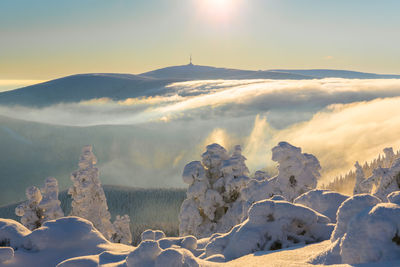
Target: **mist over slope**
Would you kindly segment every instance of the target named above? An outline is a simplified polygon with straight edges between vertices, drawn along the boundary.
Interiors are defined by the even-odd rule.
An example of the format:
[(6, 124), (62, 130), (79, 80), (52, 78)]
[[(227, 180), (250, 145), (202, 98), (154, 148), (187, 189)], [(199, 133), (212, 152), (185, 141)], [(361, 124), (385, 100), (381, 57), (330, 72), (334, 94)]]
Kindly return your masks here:
[[(393, 146), (396, 150), (400, 144), (397, 137), (400, 133), (400, 118), (396, 109), (400, 104), (400, 79), (343, 79), (339, 78), (290, 80), (256, 79), (175, 81), (134, 75), (89, 74), (52, 81), (61, 87), (59, 98), (47, 97), (45, 92), (55, 89), (47, 83), (42, 92), (39, 85), (9, 92), (5, 96), (22, 100), (20, 105), (0, 104), (0, 188), (4, 188), (0, 195), (0, 205), (24, 199), (24, 188), (33, 185), (40, 186), (46, 177), (55, 176), (63, 190), (71, 185), (69, 174), (77, 168), (77, 163), (82, 146), (90, 144), (99, 160), (100, 178), (104, 184), (139, 187), (184, 187), (181, 176), (184, 165), (193, 160), (198, 160), (206, 145), (216, 142), (231, 150), (236, 143), (242, 145), (243, 153), (248, 159), (247, 164), (252, 172), (261, 169), (274, 170), (270, 151), (279, 141), (287, 141), (312, 153), (320, 159), (322, 166), (322, 180), (326, 181), (352, 168), (356, 160), (362, 162), (375, 157), (387, 146)], [(64, 97), (63, 93), (70, 94), (68, 101), (57, 103)], [(131, 89), (130, 84), (138, 84), (136, 89)], [(146, 75), (162, 75), (162, 71)], [(114, 90), (114, 80), (120, 89)], [(80, 79), (88, 81), (80, 85)], [(71, 84), (72, 90), (63, 83)], [(22, 104), (31, 99), (31, 104)], [(88, 85), (95, 86), (85, 90)], [(80, 92), (87, 90), (87, 94)]]

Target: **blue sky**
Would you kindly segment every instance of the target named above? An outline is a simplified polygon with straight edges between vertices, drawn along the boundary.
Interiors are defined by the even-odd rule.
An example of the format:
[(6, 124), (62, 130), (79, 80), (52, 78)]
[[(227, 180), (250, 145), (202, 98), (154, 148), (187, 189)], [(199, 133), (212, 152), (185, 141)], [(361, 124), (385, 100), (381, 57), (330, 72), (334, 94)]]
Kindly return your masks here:
[(400, 15), (400, 1), (344, 0), (329, 1), (319, 0), (213, 0), (95, 0), (73, 0), (65, 1), (43, 0), (0, 0), (0, 80), (45, 80), (75, 73), (108, 72), (139, 73), (160, 67), (187, 63), (189, 54), (193, 54), (195, 64), (251, 69), (292, 68), (324, 68), (347, 69), (384, 73), (400, 73)]

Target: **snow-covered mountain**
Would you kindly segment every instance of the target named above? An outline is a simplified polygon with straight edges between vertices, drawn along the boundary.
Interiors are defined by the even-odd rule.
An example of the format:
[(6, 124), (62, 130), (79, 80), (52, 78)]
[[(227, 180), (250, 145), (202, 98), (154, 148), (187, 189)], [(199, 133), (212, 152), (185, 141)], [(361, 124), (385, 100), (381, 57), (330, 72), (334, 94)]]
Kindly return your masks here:
[(400, 75), (382, 74), (368, 73), (353, 71), (344, 70), (322, 69), (274, 69), (269, 71), (278, 72), (296, 74), (301, 75), (308, 76), (316, 78), (329, 78), (333, 77), (337, 78), (360, 79), (399, 79)]
[(207, 66), (188, 64), (189, 65), (174, 66), (163, 68), (140, 74), (140, 76), (151, 77), (153, 78), (164, 79), (197, 80), (212, 79), (308, 79), (313, 78), (306, 75), (271, 71), (258, 71), (244, 70), (224, 68), (219, 68)]
[(161, 89), (165, 92), (165, 85), (171, 83), (171, 80), (163, 80), (150, 78), (129, 74), (79, 74), (61, 78), (38, 84), (6, 92), (0, 93), (0, 104), (10, 105), (15, 104), (31, 106), (45, 106), (60, 103), (64, 103), (77, 102), (97, 98), (107, 97), (116, 100), (142, 96), (157, 95)]
[(312, 70), (282, 70), (282, 69), (262, 71), (241, 70), (237, 69), (221, 68), (189, 64), (187, 65), (166, 67), (137, 75), (129, 74), (113, 74), (105, 73), (83, 74), (73, 75), (26, 87), (10, 91), (0, 93), (0, 104), (5, 105), (17, 105), (42, 107), (60, 103), (66, 103), (77, 102), (97, 98), (102, 98), (106, 97), (115, 100), (148, 96), (164, 95), (172, 90), (167, 85), (174, 82), (194, 80), (231, 79), (282, 79), (289, 80), (316, 79), (328, 77), (370, 79), (377, 79), (400, 78), (400, 75), (384, 75), (351, 71), (318, 69)]

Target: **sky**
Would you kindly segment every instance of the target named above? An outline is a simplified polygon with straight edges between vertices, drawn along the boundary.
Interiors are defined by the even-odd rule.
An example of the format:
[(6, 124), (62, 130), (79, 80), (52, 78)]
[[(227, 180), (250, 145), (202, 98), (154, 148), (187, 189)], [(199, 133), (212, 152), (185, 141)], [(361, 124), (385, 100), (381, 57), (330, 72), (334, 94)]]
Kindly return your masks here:
[(245, 69), (304, 68), (322, 68), (345, 69), (382, 73), (400, 74), (399, 26), (400, 22), (400, 1), (346, 0), (325, 1), (319, 0), (132, 0), (70, 0), (66, 1), (42, 0), (0, 0), (0, 90), (7, 90), (13, 87), (78, 73), (102, 72), (139, 73), (166, 66), (188, 64), (189, 55), (193, 54), (194, 64)]

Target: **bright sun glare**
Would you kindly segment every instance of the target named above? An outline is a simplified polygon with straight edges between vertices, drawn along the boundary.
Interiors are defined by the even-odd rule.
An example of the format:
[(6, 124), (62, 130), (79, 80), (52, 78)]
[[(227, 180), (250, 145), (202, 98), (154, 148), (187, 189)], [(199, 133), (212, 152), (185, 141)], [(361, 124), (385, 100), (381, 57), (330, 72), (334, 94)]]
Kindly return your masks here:
[(199, 8), (201, 12), (202, 15), (207, 17), (209, 19), (220, 22), (229, 20), (230, 19), (234, 16), (234, 14), (238, 7), (238, 4), (239, 0), (198, 0), (199, 2)]

